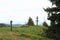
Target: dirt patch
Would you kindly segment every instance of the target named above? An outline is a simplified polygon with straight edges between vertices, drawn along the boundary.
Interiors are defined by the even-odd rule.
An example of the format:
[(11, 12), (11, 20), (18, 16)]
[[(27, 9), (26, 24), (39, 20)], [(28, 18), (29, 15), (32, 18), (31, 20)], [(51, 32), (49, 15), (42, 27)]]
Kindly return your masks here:
[(23, 36), (19, 38), (22, 40), (33, 40), (31, 38), (25, 37), (24, 38)]
[(22, 36), (18, 36), (13, 32), (8, 32), (9, 36), (11, 36), (12, 40), (33, 40), (30, 38)]
[(8, 32), (8, 33), (11, 38), (11, 39), (16, 40), (18, 39), (16, 35), (15, 36), (14, 32)]

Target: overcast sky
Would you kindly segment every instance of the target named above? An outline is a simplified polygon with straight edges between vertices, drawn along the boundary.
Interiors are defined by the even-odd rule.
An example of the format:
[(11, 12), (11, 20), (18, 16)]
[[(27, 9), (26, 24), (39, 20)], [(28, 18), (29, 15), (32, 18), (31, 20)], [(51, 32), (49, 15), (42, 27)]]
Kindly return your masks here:
[(39, 18), (39, 24), (43, 24), (42, 23), (44, 20), (47, 21), (48, 24), (49, 22), (47, 19), (47, 13), (42, 9), (44, 8), (51, 7), (51, 2), (50, 2), (47, 0), (0, 0), (0, 23), (9, 23), (10, 19), (11, 21), (12, 19), (14, 24), (18, 23), (22, 24), (27, 23), (28, 18), (31, 17), (32, 17), (32, 18), (35, 23), (36, 19), (36, 16), (40, 17)]

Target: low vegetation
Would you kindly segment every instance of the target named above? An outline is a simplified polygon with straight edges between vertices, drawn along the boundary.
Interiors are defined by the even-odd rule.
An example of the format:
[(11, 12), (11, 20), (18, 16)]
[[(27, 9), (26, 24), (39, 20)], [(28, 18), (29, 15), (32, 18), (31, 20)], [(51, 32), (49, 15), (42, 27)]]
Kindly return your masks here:
[(41, 26), (39, 27), (35, 26), (31, 26), (29, 27), (13, 27), (13, 31), (10, 31), (10, 27), (6, 27), (0, 28), (0, 40), (53, 40), (51, 39), (50, 39), (44, 36), (45, 35), (44, 31), (48, 28), (47, 27)]

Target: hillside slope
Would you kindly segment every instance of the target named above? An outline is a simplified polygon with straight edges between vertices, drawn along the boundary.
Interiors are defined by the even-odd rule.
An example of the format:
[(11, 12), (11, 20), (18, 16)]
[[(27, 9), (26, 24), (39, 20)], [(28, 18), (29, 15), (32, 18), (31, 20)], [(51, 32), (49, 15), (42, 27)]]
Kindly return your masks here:
[(24, 28), (20, 27), (13, 27), (13, 32), (12, 30), (11, 32), (9, 27), (0, 28), (0, 40), (53, 40), (45, 37), (44, 36), (44, 32), (47, 28), (42, 26), (38, 27), (37, 26), (33, 27), (35, 26), (31, 26), (29, 27), (22, 27)]

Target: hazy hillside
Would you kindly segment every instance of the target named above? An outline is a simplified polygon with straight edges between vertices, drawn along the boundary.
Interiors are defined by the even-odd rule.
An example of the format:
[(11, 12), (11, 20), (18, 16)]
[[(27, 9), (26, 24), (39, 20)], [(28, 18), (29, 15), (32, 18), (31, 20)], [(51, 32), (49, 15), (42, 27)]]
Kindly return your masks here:
[(22, 24), (13, 24), (13, 27), (18, 27), (22, 26)]

